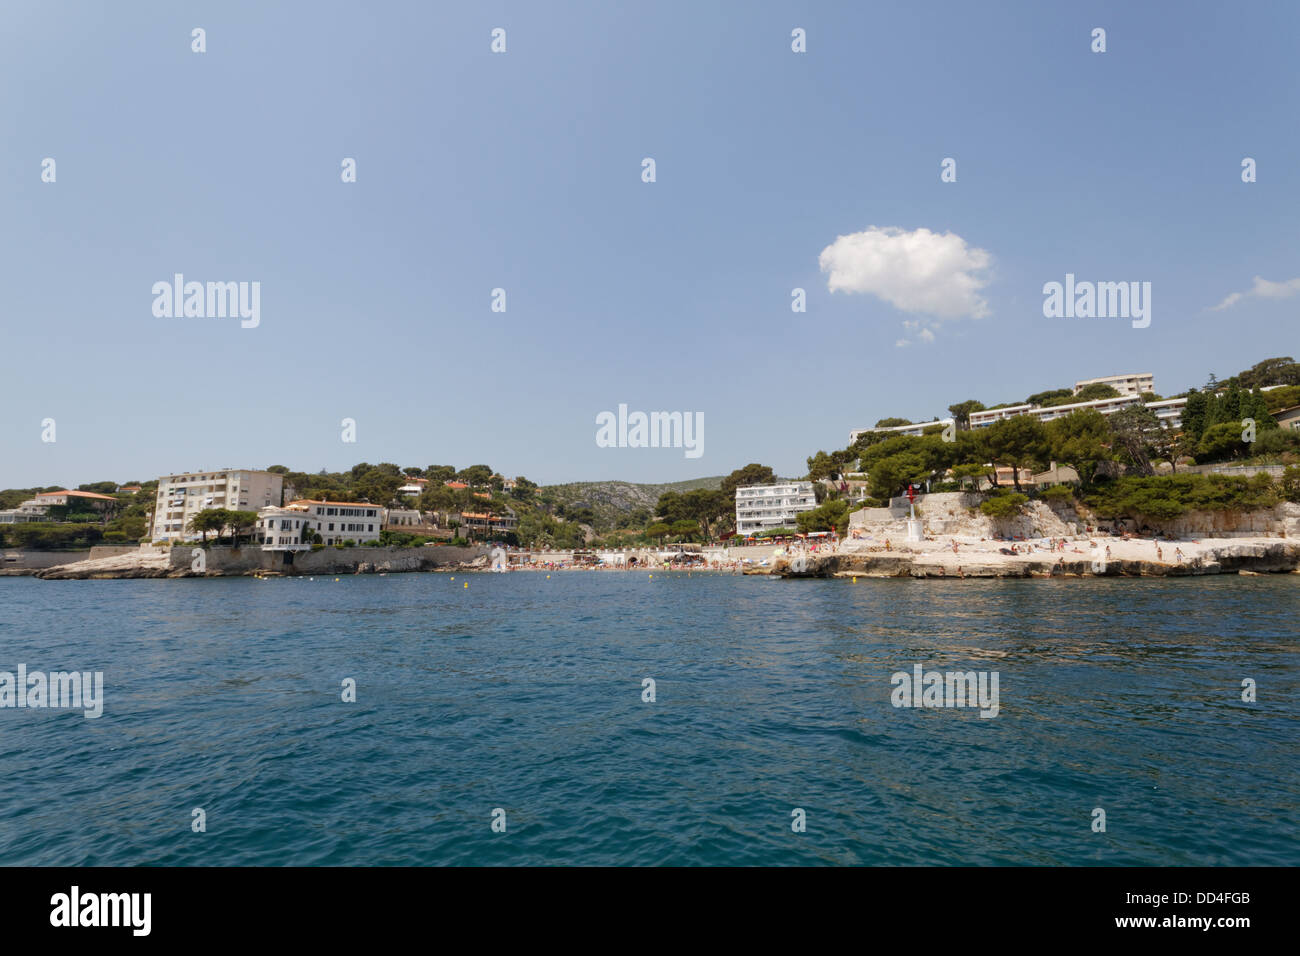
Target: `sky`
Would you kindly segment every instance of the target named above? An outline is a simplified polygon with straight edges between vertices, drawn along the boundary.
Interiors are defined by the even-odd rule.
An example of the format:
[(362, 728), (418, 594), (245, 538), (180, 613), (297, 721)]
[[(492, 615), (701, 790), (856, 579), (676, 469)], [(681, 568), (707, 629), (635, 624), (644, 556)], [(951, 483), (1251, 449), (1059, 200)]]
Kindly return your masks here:
[[(890, 416), (929, 420), (967, 397), (997, 404), (1097, 376), (1151, 371), (1158, 393), (1173, 394), (1277, 355), (1298, 355), (1300, 132), (1294, 49), (1300, 6), (1288, 3), (863, 4), (846, 2), (84, 3), (9, 1), (0, 13), (0, 487), (67, 485), (221, 468), (346, 469), (357, 463), (487, 465), (543, 483), (614, 479), (657, 483), (725, 473), (755, 460), (795, 477), (813, 452), (846, 447), (850, 431)], [(1077, 281), (1150, 283), (1150, 319), (1045, 317), (1044, 284)], [(601, 447), (597, 416), (676, 410), (704, 422), (698, 457), (683, 448)], [(154, 283), (259, 282), (257, 325), (236, 317), (160, 315)], [(1243, 182), (1243, 159), (1255, 160), (1255, 182)]]

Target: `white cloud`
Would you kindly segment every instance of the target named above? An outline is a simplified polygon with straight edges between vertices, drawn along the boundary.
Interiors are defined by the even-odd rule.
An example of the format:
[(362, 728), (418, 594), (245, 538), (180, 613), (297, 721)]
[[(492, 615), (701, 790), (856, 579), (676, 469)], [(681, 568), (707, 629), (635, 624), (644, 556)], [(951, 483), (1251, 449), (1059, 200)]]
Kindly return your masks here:
[(912, 343), (905, 338), (896, 340), (895, 346), (900, 348), (910, 346)]
[(886, 301), (903, 312), (933, 316), (941, 319), (980, 318), (989, 315), (988, 304), (980, 294), (990, 279), (984, 274), (993, 261), (989, 251), (968, 245), (962, 237), (952, 233), (939, 234), (923, 228), (908, 232), (896, 227), (869, 227), (865, 231), (840, 236), (819, 254), (820, 271), (829, 274), (828, 287), (831, 292), (868, 293)]
[(935, 334), (931, 329), (925, 328), (920, 331), (919, 338), (926, 343), (931, 343), (935, 341)]
[(1255, 275), (1253, 288), (1245, 292), (1233, 292), (1211, 309), (1216, 311), (1225, 309), (1248, 297), (1254, 297), (1270, 299), (1285, 299), (1300, 293), (1300, 278), (1291, 279), (1283, 282), (1274, 282)]

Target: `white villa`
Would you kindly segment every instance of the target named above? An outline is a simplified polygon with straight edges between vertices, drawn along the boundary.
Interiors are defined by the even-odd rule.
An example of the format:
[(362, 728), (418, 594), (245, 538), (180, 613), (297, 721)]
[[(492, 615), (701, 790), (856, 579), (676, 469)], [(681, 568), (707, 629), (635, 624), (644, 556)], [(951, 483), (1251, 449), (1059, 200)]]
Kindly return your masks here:
[(316, 535), (320, 535), (324, 545), (341, 544), (349, 539), (360, 546), (378, 541), (384, 520), (383, 510), (378, 504), (306, 500), (292, 501), (283, 507), (269, 507), (259, 510), (256, 535), (260, 540), (264, 551), (289, 551), (310, 549)]
[(116, 505), (119, 501), (115, 497), (91, 492), (68, 490), (38, 493), (33, 498), (23, 501), (16, 508), (0, 511), (0, 524), (16, 524), (49, 520), (48, 515), (51, 507), (66, 506), (75, 503), (87, 505), (99, 511), (103, 511)]

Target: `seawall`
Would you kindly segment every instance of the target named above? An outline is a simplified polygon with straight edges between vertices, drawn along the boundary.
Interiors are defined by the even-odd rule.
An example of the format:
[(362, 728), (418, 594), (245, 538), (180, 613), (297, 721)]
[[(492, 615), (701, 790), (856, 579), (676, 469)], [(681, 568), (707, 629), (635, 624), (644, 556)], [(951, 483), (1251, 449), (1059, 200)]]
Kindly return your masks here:
[(315, 551), (295, 552), (288, 564), (284, 552), (264, 551), (257, 545), (239, 548), (186, 546), (167, 549), (141, 549), (131, 553), (69, 563), (38, 571), (36, 576), (49, 580), (129, 578), (164, 578), (276, 575), (308, 575), (417, 572), (457, 567), (487, 556), (488, 548), (443, 546), (414, 548), (386, 547), (325, 548)]

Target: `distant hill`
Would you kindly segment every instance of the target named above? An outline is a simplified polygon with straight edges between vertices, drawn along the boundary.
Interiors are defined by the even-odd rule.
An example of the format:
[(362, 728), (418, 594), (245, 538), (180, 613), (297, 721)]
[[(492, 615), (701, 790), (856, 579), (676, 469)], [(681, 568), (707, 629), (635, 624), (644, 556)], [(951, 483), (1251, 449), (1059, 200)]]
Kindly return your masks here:
[(721, 487), (722, 475), (669, 483), (651, 484), (615, 481), (578, 482), (539, 487), (538, 498), (554, 507), (562, 506), (567, 511), (590, 509), (593, 518), (592, 525), (599, 533), (620, 527), (620, 521), (639, 509), (653, 511), (661, 494), (670, 491), (682, 493), (697, 489), (715, 490)]

